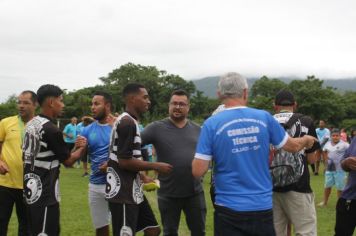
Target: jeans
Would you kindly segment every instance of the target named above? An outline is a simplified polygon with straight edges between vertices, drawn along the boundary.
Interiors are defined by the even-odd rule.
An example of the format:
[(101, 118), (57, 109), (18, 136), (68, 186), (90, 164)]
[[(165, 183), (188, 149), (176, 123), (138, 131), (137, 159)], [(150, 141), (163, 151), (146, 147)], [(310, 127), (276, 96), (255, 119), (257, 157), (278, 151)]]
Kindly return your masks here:
[(12, 212), (14, 204), (16, 205), (16, 212), (19, 226), (18, 227), (18, 235), (20, 236), (25, 235), (29, 235), (27, 219), (26, 214), (26, 207), (23, 201), (23, 189), (16, 189), (0, 186), (0, 236), (6, 236), (7, 234), (8, 225)]
[(214, 235), (217, 236), (275, 236), (275, 232), (273, 222), (273, 214), (272, 209), (263, 211), (239, 212), (232, 210), (228, 208), (216, 205), (214, 215), (214, 224), (215, 230)]

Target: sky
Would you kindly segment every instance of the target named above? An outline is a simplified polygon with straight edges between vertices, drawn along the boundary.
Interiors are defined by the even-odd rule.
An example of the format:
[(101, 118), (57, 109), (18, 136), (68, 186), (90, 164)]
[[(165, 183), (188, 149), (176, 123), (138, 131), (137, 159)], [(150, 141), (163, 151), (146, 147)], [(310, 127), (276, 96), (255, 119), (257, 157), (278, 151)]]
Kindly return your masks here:
[(71, 91), (100, 84), (99, 78), (105, 76), (113, 70), (129, 62), (149, 66), (154, 66), (171, 74), (176, 74), (188, 80), (219, 75), (232, 71), (238, 72), (247, 77), (267, 75), (271, 77), (286, 76), (305, 77), (312, 74), (320, 78), (356, 78), (356, 10), (356, 1), (352, 0), (300, 0), (296, 1), (276, 0), (261, 1), (219, 0), (215, 1), (205, 0), (145, 0), (63, 0), (59, 1), (47, 0), (25, 1), (17, 0), (0, 0), (0, 102), (5, 102), (9, 96), (28, 89), (36, 91), (43, 84), (54, 84)]

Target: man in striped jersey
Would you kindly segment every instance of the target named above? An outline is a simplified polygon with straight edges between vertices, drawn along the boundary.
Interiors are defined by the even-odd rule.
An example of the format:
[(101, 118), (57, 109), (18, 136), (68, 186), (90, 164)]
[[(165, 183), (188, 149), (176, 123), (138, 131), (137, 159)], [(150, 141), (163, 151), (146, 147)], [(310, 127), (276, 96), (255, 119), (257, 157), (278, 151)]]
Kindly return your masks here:
[[(63, 134), (52, 121), (61, 114), (64, 106), (63, 101), (62, 91), (58, 86), (46, 84), (40, 87), (37, 92), (38, 98), (38, 102), (41, 108), (41, 114), (35, 117), (27, 124), (23, 143), (24, 171), (24, 196), (28, 211), (29, 219), (29, 227), (32, 235), (59, 235), (59, 203), (60, 199), (59, 192), (59, 174), (60, 162), (67, 166), (71, 166), (76, 160), (80, 158), (84, 148), (80, 148), (73, 153), (67, 148), (63, 139)], [(83, 142), (80, 146), (84, 146)]]
[(158, 162), (147, 162), (142, 160), (141, 149), (141, 139), (138, 124), (138, 120), (141, 114), (148, 110), (150, 103), (149, 97), (147, 91), (143, 85), (134, 83), (126, 85), (123, 91), (123, 95), (126, 107), (124, 112), (117, 119), (113, 127), (110, 143), (110, 150), (107, 173), (106, 197), (109, 202), (109, 206), (112, 216), (113, 233), (115, 236), (124, 235), (135, 235), (136, 232), (144, 230), (146, 235), (159, 235), (160, 231), (158, 224), (147, 200), (144, 196), (142, 190), (142, 182), (153, 181), (139, 172), (149, 170), (155, 170), (161, 174), (167, 174), (172, 171), (172, 166), (166, 163)]

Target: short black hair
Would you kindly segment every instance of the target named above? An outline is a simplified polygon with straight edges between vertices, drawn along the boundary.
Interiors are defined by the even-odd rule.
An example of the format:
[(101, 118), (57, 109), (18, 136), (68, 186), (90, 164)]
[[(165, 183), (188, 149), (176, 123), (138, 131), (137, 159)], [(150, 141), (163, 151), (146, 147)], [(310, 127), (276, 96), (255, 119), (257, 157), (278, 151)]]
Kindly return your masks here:
[(37, 98), (38, 100), (37, 96), (38, 95), (34, 92), (30, 90), (24, 90), (26, 91), (22, 91), (21, 94), (26, 94), (27, 93), (31, 95), (31, 100), (34, 104), (37, 103)]
[(178, 90), (174, 90), (171, 94), (171, 97), (175, 95), (180, 96), (186, 96), (188, 99), (189, 101), (190, 97), (189, 95), (185, 90), (181, 89), (176, 89)]
[(112, 97), (109, 93), (102, 91), (96, 91), (93, 96), (102, 96), (104, 99), (105, 103), (109, 103), (110, 104), (110, 108), (112, 111), (113, 105), (113, 101)]
[(44, 84), (46, 85), (42, 85), (37, 91), (38, 102), (40, 106), (42, 105), (46, 98), (51, 97), (58, 97), (62, 95), (63, 93), (63, 92), (58, 86), (50, 84)]
[(131, 83), (127, 84), (124, 88), (122, 92), (124, 98), (125, 98), (129, 95), (131, 94), (135, 94), (139, 93), (141, 88), (145, 88), (145, 86), (139, 83)]

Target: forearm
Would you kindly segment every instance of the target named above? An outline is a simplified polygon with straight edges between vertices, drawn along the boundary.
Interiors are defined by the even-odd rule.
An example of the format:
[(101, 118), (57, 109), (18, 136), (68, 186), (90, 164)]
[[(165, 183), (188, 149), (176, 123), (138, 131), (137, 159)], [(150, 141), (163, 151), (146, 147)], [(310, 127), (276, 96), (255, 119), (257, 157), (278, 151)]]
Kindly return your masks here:
[(78, 149), (77, 149), (73, 152), (71, 153), (70, 157), (63, 162), (64, 165), (67, 166), (72, 166), (76, 160), (80, 159), (82, 156), (84, 152), (84, 148), (83, 147)]
[(156, 170), (156, 168), (155, 163), (143, 161), (135, 158), (130, 158), (132, 159), (119, 159), (119, 166), (124, 169), (132, 171), (139, 171), (152, 170)]
[(303, 149), (307, 144), (307, 139), (303, 137), (295, 138), (293, 138), (289, 137), (286, 143), (283, 147), (284, 150), (290, 152), (294, 153), (299, 151)]
[(208, 170), (209, 169), (209, 165), (210, 161), (202, 160), (200, 159), (194, 158), (192, 164), (192, 174), (195, 178), (199, 178), (203, 176)]

